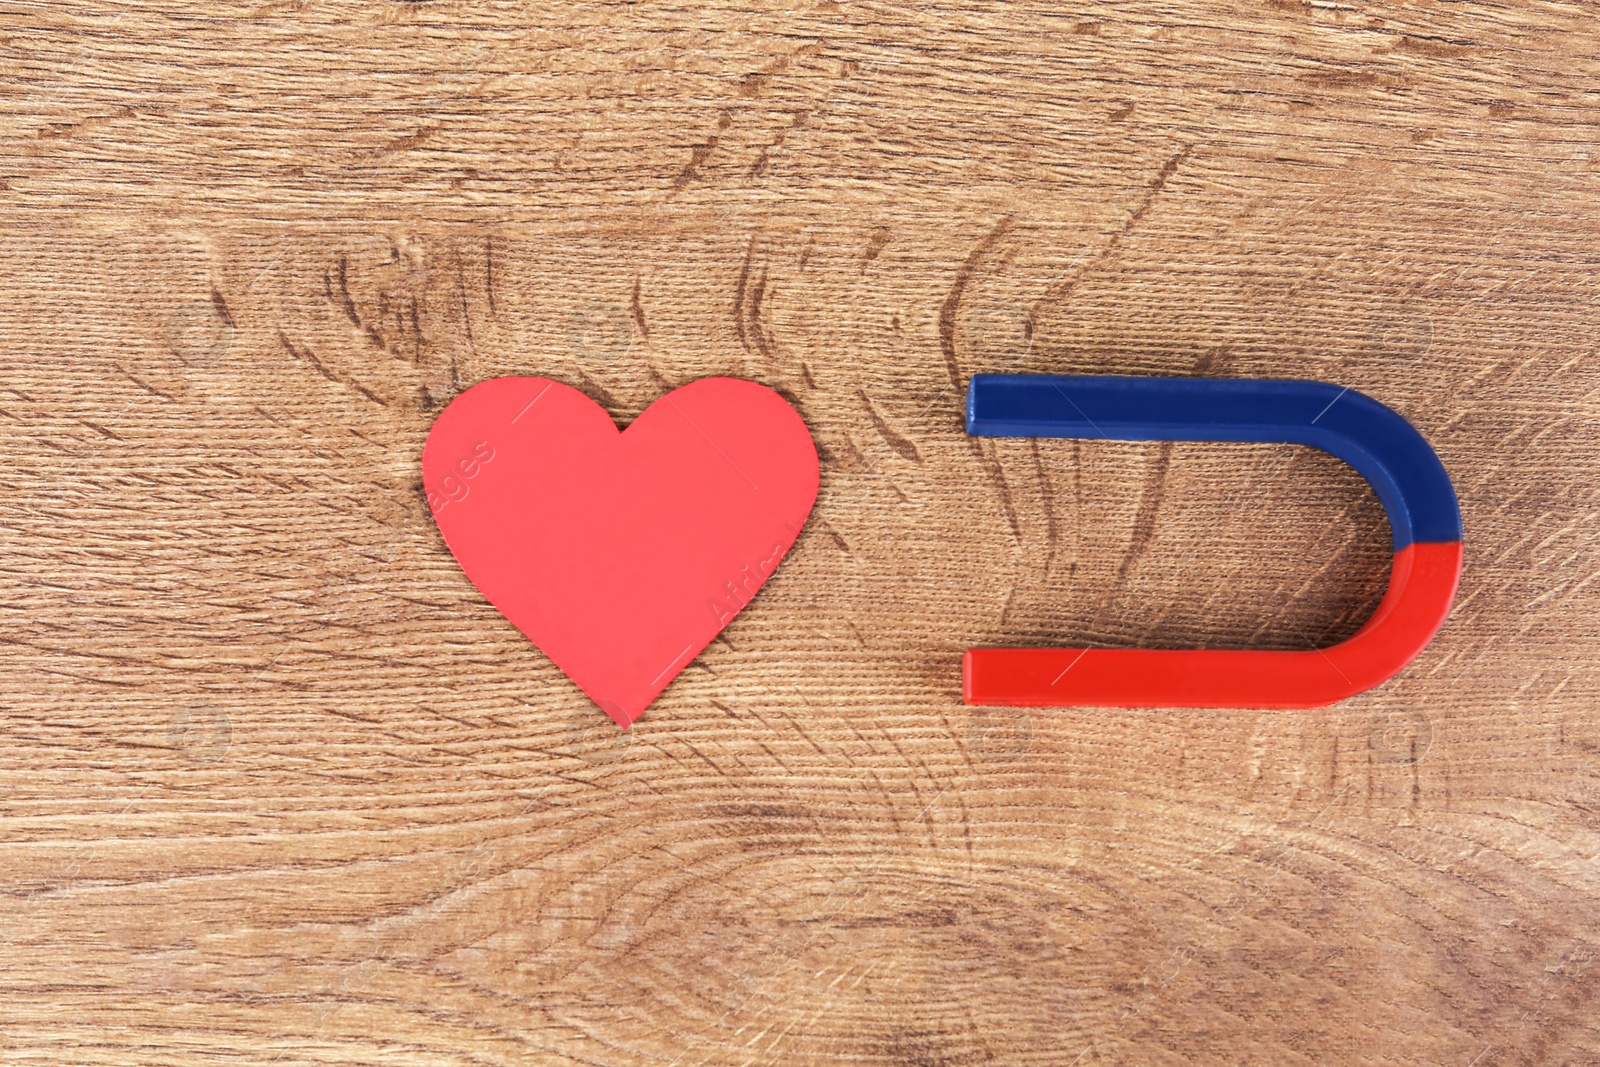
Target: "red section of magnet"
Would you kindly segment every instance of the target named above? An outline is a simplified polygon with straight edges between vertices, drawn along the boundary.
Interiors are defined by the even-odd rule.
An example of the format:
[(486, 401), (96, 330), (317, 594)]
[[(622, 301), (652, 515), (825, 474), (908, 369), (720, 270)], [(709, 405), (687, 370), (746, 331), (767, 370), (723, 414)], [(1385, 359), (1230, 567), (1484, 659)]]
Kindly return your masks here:
[(728, 378), (702, 378), (663, 396), (622, 432), (602, 408), (579, 391), (548, 379), (509, 377), (482, 382), (455, 398), (437, 418), (423, 451), (424, 486), (439, 529), (466, 574), (488, 600), (620, 725), (627, 727), (755, 595), (778, 566), (804, 525), (819, 488), (817, 450), (802, 419), (780, 395), (756, 383)]
[(1415, 542), (1395, 553), (1388, 590), (1373, 615), (1359, 631), (1341, 644), (1312, 651), (1177, 650), (1074, 648), (1027, 649), (989, 648), (968, 650), (963, 661), (963, 691), (966, 704), (1014, 706), (1213, 707), (1300, 708), (1328, 705), (1382, 683), (1408, 664), (1429, 642), (1448, 616), (1463, 564), (1463, 542)]

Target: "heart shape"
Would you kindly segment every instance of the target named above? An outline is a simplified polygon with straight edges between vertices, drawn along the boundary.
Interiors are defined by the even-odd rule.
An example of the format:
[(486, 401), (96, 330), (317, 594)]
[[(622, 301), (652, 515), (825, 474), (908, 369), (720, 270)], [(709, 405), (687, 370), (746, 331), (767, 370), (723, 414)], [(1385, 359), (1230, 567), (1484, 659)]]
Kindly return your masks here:
[(754, 596), (793, 544), (813, 506), (820, 481), (816, 449), (802, 418), (780, 395), (756, 383), (723, 377), (697, 380), (661, 397), (622, 432), (601, 407), (576, 389), (545, 378), (507, 377), (484, 381), (456, 397), (439, 415), (424, 445), (422, 467), (428, 501), (443, 537), (467, 576), (489, 601), (625, 729)]

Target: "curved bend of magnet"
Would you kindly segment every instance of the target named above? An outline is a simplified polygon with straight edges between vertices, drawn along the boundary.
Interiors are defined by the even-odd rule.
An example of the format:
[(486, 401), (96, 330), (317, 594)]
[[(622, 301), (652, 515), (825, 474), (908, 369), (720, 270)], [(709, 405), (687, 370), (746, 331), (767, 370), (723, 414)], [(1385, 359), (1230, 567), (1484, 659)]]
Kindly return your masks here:
[(982, 436), (1204, 441), (1284, 442), (1316, 447), (1344, 460), (1371, 483), (1387, 513), (1395, 544), (1390, 583), (1374, 614), (1353, 636), (1338, 644), (1309, 651), (983, 648), (967, 650), (963, 664), (963, 695), (967, 705), (1300, 708), (1327, 705), (1385, 682), (1420, 653), (1443, 624), (1455, 594), (1463, 562), (1462, 528), (1457, 497), (1447, 473), (1430, 445), (1401, 415), (1362, 393), (1332, 384), (1302, 380), (1089, 376), (974, 375), (967, 398), (967, 433)]

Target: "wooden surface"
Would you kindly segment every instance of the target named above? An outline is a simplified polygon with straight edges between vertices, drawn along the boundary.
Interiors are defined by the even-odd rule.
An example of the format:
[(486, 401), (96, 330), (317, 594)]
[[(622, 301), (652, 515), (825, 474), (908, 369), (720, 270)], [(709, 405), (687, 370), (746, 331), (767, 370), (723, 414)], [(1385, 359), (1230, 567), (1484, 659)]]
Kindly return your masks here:
[[(481, 1064), (1579, 1064), (1600, 1062), (1600, 582), (1596, 582), (1599, 33), (1592, 8), (1566, 3), (993, 4), (714, 5), (457, 3), (80, 4), (0, 1), (0, 672), (0, 1058), (16, 1063)], [(623, 735), (474, 592), (442, 545), (418, 493), (420, 445), (438, 408), (471, 382), (508, 373), (571, 381), (625, 422), (670, 387), (711, 373), (752, 377), (792, 397), (824, 452), (823, 491), (796, 551), (752, 607)], [(1387, 532), (1375, 498), (1336, 461), (1294, 447), (967, 440), (958, 407), (969, 373), (999, 371), (1315, 376), (1359, 387), (1407, 414), (1436, 446), (1463, 496), (1468, 564), (1454, 616), (1418, 662), (1378, 691), (1316, 712), (965, 709), (959, 702), (959, 652), (979, 643), (1307, 646), (1352, 632), (1386, 582)]]

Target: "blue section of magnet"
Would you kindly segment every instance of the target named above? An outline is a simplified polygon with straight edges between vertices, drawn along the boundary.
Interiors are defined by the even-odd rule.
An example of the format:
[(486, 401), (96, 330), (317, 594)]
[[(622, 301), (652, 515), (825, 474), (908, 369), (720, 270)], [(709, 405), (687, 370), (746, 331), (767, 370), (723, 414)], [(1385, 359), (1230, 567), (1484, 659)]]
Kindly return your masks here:
[(1459, 505), (1450, 478), (1430, 445), (1404, 417), (1363, 393), (1330, 383), (1287, 379), (1233, 379), (1109, 376), (978, 375), (971, 376), (967, 401), (967, 433), (979, 436), (1089, 438), (1132, 440), (1241, 441), (1295, 443), (1319, 448), (1347, 462), (1373, 486), (1388, 515), (1396, 552), (1415, 542), (1451, 542), (1463, 539)]

